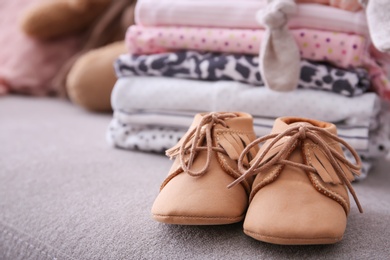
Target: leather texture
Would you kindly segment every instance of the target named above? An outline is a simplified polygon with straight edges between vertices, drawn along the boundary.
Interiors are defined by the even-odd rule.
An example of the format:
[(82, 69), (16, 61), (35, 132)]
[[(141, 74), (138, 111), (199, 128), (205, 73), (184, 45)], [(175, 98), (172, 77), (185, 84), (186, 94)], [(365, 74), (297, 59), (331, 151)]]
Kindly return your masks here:
[[(271, 243), (280, 244), (328, 244), (337, 242), (341, 240), (346, 228), (347, 219), (350, 209), (349, 195), (346, 186), (335, 172), (327, 157), (314, 141), (302, 138), (288, 150), (289, 155), (286, 160), (296, 163), (305, 164), (314, 168), (317, 172), (310, 172), (302, 168), (286, 164), (276, 164), (264, 171), (257, 174), (252, 187), (249, 206), (244, 223), (244, 233), (258, 240)], [(324, 122), (300, 118), (280, 118), (275, 121), (272, 133), (277, 134), (297, 125), (314, 126), (324, 129), (329, 133), (337, 135), (336, 125)], [(268, 161), (287, 144), (289, 136), (285, 136), (277, 142), (263, 159), (263, 161)], [(317, 134), (327, 144), (343, 157), (343, 153), (340, 144), (323, 134)], [(353, 174), (359, 174), (338, 160), (338, 164), (342, 169), (349, 181), (353, 180)], [(254, 160), (262, 153), (272, 141), (272, 138), (263, 145)]]
[[(176, 146), (166, 152), (172, 157), (176, 157), (168, 176), (161, 186), (161, 190), (154, 203), (151, 212), (154, 219), (161, 222), (172, 224), (195, 225), (210, 225), (235, 223), (243, 220), (247, 209), (252, 177), (247, 178), (240, 184), (230, 189), (226, 187), (241, 175), (237, 167), (237, 160), (245, 146), (256, 138), (253, 128), (253, 119), (249, 114), (239, 113), (234, 113), (235, 117), (224, 119), (224, 125), (212, 120), (206, 125), (199, 125), (205, 116), (213, 115), (217, 117), (225, 113), (196, 114), (193, 123), (187, 133)], [(207, 139), (205, 130), (208, 126), (211, 131), (212, 146), (217, 149), (211, 151), (209, 164), (207, 164), (207, 150), (205, 150)], [(200, 128), (201, 134), (199, 140), (194, 140), (194, 130)], [(258, 149), (254, 148), (250, 153), (247, 163), (257, 153)], [(184, 158), (179, 157), (181, 149), (193, 152), (186, 153)], [(195, 153), (190, 149), (194, 144), (198, 145), (198, 149)], [(208, 166), (203, 174), (194, 173)], [(183, 164), (188, 165), (187, 173), (183, 168)], [(192, 154), (195, 158), (191, 161)]]

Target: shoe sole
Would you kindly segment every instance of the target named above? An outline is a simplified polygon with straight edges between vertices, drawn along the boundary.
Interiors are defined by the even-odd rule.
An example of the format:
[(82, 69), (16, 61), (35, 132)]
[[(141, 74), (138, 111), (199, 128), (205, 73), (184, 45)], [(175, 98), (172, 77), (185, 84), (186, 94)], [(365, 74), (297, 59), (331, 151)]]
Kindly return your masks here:
[(244, 215), (237, 217), (213, 217), (191, 216), (178, 216), (166, 215), (152, 214), (152, 218), (157, 221), (160, 222), (168, 224), (185, 225), (222, 225), (231, 224), (235, 223), (240, 222), (244, 219)]
[(264, 235), (254, 232), (248, 230), (244, 230), (244, 233), (249, 236), (257, 240), (273, 244), (284, 245), (310, 245), (329, 244), (333, 244), (338, 242), (342, 240), (343, 237), (337, 237), (315, 238), (292, 238), (278, 237), (266, 235)]

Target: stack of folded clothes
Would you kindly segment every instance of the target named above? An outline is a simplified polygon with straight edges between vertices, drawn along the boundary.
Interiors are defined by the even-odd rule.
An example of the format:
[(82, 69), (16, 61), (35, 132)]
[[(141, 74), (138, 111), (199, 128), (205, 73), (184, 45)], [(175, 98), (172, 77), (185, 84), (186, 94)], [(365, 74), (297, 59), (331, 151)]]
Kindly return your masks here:
[(384, 69), (378, 65), (370, 52), (372, 48), (364, 12), (360, 10), (358, 3), (335, 7), (308, 1), (298, 4), (297, 14), (288, 21), (290, 32), (298, 47), (301, 59), (298, 88), (290, 92), (276, 92), (267, 88), (259, 68), (259, 50), (265, 35), (265, 28), (256, 21), (256, 12), (266, 7), (266, 1), (248, 0), (243, 1), (209, 0), (192, 1), (188, 0), (139, 0), (136, 9), (136, 25), (129, 27), (126, 38), (129, 53), (119, 57), (115, 65), (118, 80), (114, 88), (111, 99), (114, 115), (107, 134), (109, 142), (119, 148), (161, 152), (175, 145), (187, 130), (195, 114), (210, 111), (243, 111), (253, 115), (256, 135), (261, 136), (269, 133), (275, 119), (282, 116), (301, 116), (335, 123), (339, 130), (338, 134), (355, 148), (366, 162), (364, 172), (369, 168), (369, 159), (385, 155), (389, 151), (390, 145), (381, 120), (381, 99), (390, 99), (390, 86)]

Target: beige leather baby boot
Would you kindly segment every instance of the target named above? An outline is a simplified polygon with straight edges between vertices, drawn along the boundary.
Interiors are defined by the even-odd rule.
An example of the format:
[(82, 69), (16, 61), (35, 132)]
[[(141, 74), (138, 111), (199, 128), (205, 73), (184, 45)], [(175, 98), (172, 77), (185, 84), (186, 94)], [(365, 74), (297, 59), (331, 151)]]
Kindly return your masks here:
[[(250, 189), (252, 182), (252, 177), (243, 178), (240, 184), (231, 189), (227, 189), (227, 185), (237, 179), (241, 175), (237, 167), (237, 160), (247, 144), (251, 143), (256, 137), (253, 128), (253, 119), (249, 114), (239, 113), (210, 113), (196, 115), (189, 130), (176, 146), (167, 151), (167, 155), (176, 158), (167, 178), (162, 184), (160, 192), (155, 201), (152, 208), (152, 217), (158, 221), (171, 224), (196, 225), (210, 225), (235, 223), (243, 220), (247, 209)], [(241, 163), (249, 165), (249, 161), (256, 155), (258, 148), (249, 149), (246, 158)]]
[[(239, 168), (243, 175), (229, 186), (233, 186), (242, 179), (256, 174), (250, 197), (250, 203), (244, 223), (244, 233), (258, 240), (271, 243), (291, 245), (310, 244), (331, 244), (341, 240), (345, 231), (347, 219), (350, 209), (350, 205), (347, 187), (355, 199), (360, 211), (362, 210), (350, 183), (354, 178), (354, 174), (360, 175), (360, 158), (348, 144), (337, 136), (336, 126), (330, 123), (301, 118), (284, 117), (276, 120), (271, 134), (256, 140), (246, 147), (238, 162)], [(248, 150), (266, 140), (248, 169), (242, 161)], [(352, 152), (356, 161), (356, 166), (345, 159), (340, 143)]]

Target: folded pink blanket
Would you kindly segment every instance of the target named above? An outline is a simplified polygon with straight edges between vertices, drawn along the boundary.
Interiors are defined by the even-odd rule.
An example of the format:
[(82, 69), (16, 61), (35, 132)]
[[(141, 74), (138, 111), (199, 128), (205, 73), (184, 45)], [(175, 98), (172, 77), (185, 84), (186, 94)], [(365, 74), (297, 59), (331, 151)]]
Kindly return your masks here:
[[(204, 28), (188, 27), (177, 26), (173, 27), (144, 27), (135, 25), (130, 27), (127, 32), (126, 41), (129, 52), (133, 54), (143, 54), (165, 52), (175, 50), (192, 50), (222, 52), (229, 53), (258, 54), (264, 30), (238, 29)], [(365, 67), (368, 71), (376, 91), (384, 97), (390, 98), (390, 84), (383, 69), (376, 64), (369, 54), (369, 41), (358, 35), (351, 35), (343, 33), (304, 29), (296, 29), (291, 31), (299, 47), (302, 58), (317, 61), (328, 61), (341, 68), (360, 67)]]
[[(257, 11), (265, 7), (266, 2), (257, 0), (248, 0), (244, 1), (226, 0), (195, 1), (191, 0), (139, 0), (137, 4), (135, 15), (137, 24), (145, 26), (174, 26), (172, 25), (207, 27), (257, 29), (263, 28), (255, 19)], [(363, 35), (368, 35), (368, 28), (365, 15), (363, 11), (357, 12), (352, 12), (329, 6), (316, 4), (298, 4), (298, 13), (289, 20), (289, 28), (307, 28), (351, 33)]]
[(31, 39), (24, 35), (20, 30), (18, 26), (18, 20), (20, 15), (23, 10), (39, 0), (9, 0), (0, 2), (0, 93), (3, 94), (10, 92), (34, 95), (46, 95), (57, 91), (51, 85), (51, 81), (57, 72), (66, 60), (77, 51), (79, 40), (77, 37), (73, 37), (49, 42), (42, 42)]

